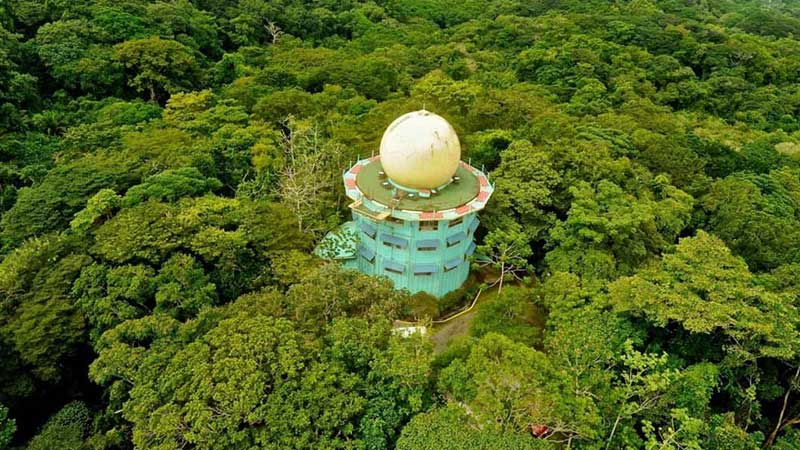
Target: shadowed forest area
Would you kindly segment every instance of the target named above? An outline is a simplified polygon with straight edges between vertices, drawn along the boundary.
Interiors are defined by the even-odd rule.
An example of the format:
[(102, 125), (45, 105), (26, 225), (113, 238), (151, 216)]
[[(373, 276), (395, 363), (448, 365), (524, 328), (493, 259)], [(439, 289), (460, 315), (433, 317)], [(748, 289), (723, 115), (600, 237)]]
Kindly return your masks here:
[[(346, 450), (533, 449), (792, 450), (800, 445), (800, 1), (727, 0), (0, 0), (0, 449), (131, 450), (337, 449)], [(471, 316), (469, 332), (435, 355), (429, 338), (392, 334), (392, 321), (436, 318), (469, 302), (482, 282), (476, 275), (463, 289), (440, 299), (393, 290), (390, 282), (326, 264), (311, 253), (317, 241), (350, 215), (340, 176), (352, 161), (376, 151), (383, 131), (395, 117), (424, 107), (452, 122), (462, 142), (464, 159), (486, 170), (496, 189), (477, 230), (478, 251), (508, 283)]]

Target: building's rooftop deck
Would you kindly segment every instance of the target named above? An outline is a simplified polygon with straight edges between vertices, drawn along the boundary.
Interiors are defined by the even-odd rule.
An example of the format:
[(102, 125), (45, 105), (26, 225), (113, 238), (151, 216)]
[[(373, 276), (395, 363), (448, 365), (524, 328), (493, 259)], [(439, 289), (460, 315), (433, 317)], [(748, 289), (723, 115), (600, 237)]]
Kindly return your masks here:
[(419, 197), (411, 198), (405, 196), (397, 200), (393, 198), (394, 191), (393, 187), (385, 187), (381, 184), (386, 180), (378, 175), (382, 168), (380, 160), (374, 160), (363, 166), (356, 175), (356, 180), (358, 187), (366, 198), (388, 206), (393, 206), (397, 209), (415, 211), (440, 211), (455, 208), (465, 204), (476, 197), (481, 189), (478, 177), (460, 164), (455, 174), (461, 180), (457, 183), (451, 183), (437, 193), (428, 198)]
[[(406, 192), (383, 184), (387, 180), (378, 174), (382, 169), (379, 156), (359, 161), (343, 174), (346, 195), (354, 201), (349, 206), (354, 212), (368, 217), (375, 221), (386, 220), (390, 217), (410, 221), (453, 220), (484, 208), (494, 189), (487, 177), (483, 172), (462, 161), (455, 174), (460, 178), (459, 183), (451, 183), (428, 198), (424, 197), (409, 198)], [(395, 198), (396, 192), (400, 192), (401, 196)]]

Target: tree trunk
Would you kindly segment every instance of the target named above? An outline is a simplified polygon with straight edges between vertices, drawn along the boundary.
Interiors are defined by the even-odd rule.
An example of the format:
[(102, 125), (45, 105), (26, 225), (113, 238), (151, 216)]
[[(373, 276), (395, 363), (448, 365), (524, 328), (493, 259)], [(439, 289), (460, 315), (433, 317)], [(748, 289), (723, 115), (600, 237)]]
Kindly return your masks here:
[(621, 417), (622, 412), (621, 408), (617, 415), (607, 442), (605, 449), (608, 450), (616, 430), (619, 424)]
[(783, 422), (788, 403), (788, 399), (792, 389), (792, 382), (796, 382), (800, 376), (800, 365), (796, 371), (794, 376), (792, 380), (790, 380), (787, 390), (784, 396), (782, 408), (775, 427), (764, 444), (764, 448), (769, 448), (773, 444), (778, 432), (788, 424)]
[(505, 264), (503, 261), (501, 264), (501, 271), (499, 283), (498, 294), (500, 294), (502, 290), (503, 284), (503, 280), (505, 273)]

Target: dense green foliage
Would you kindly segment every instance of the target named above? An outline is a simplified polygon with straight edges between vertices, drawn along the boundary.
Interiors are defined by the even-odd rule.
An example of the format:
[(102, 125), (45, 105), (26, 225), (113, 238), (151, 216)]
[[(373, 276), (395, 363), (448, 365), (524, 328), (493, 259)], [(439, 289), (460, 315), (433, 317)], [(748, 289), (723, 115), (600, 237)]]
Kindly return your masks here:
[[(0, 449), (405, 449), (713, 449), (800, 448), (800, 5), (795, 1), (407, 0), (6, 0), (0, 11)], [(468, 334), (436, 355), (426, 338), (394, 336), (391, 320), (429, 316), (453, 308), (462, 291), (440, 300), (396, 291), (386, 282), (329, 266), (310, 254), (314, 243), (348, 217), (340, 173), (356, 156), (372, 154), (391, 119), (424, 106), (451, 120), (461, 137), (465, 158), (486, 169), (497, 188), (478, 232), (484, 268), (501, 280), (490, 301), (479, 306)]]

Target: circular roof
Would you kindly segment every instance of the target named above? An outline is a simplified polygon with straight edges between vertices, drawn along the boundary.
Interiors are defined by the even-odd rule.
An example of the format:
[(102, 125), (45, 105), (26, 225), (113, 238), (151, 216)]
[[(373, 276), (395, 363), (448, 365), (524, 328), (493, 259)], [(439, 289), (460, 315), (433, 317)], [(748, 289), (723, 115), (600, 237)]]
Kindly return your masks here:
[(434, 189), (448, 184), (455, 173), (460, 161), (461, 147), (457, 134), (451, 125), (442, 117), (425, 110), (421, 110), (402, 115), (390, 124), (383, 136), (380, 146), (380, 160), (384, 171), (390, 179), (401, 186), (416, 189)]

